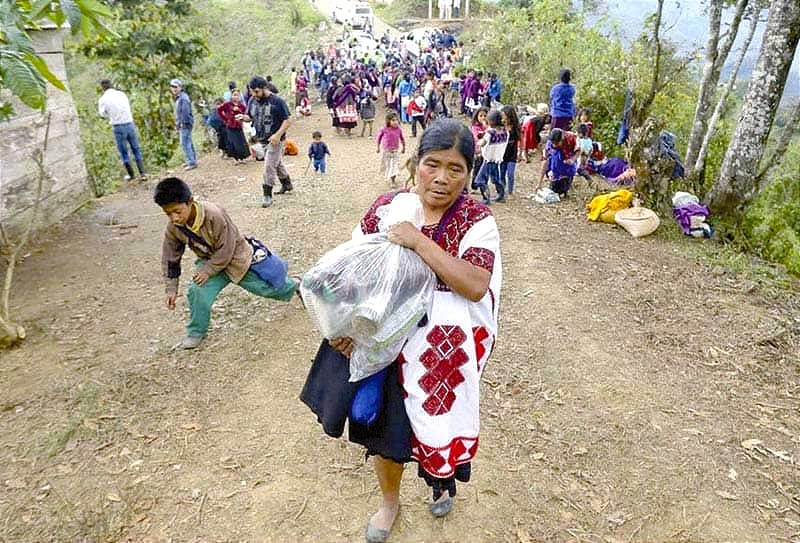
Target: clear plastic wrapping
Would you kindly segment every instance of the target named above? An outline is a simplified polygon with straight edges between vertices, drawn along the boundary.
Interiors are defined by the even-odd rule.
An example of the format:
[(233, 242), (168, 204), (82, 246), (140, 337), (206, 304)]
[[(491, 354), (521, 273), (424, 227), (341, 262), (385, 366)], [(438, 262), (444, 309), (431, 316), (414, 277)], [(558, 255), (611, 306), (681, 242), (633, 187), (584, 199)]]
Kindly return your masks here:
[(350, 360), (350, 381), (358, 381), (375, 373), (392, 363), (396, 359), (406, 340), (429, 309), (437, 279), (426, 263), (413, 251), (388, 240), (388, 230), (395, 224), (408, 220), (419, 228), (422, 223), (422, 212), (419, 198), (412, 194), (398, 194), (391, 203), (378, 209), (376, 213), (380, 219), (379, 232), (343, 244), (326, 253), (303, 277), (301, 291), (306, 308), (316, 326), (325, 338), (351, 337), (355, 345)]

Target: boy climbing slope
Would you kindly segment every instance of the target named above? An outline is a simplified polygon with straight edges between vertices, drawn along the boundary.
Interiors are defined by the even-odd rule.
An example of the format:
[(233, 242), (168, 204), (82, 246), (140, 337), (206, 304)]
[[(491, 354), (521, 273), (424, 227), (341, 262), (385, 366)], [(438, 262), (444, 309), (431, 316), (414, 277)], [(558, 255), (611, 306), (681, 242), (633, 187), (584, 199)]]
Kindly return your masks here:
[(169, 177), (159, 182), (155, 189), (154, 200), (169, 218), (162, 246), (162, 266), (166, 284), (166, 304), (168, 309), (174, 309), (177, 296), (182, 257), (187, 245), (198, 257), (187, 295), (191, 315), (186, 336), (176, 347), (184, 349), (193, 349), (200, 345), (206, 334), (210, 323), (211, 307), (219, 292), (231, 282), (258, 296), (289, 301), (297, 291), (300, 282), (287, 276), (277, 263), (277, 273), (271, 274), (270, 282), (261, 279), (251, 268), (254, 252), (252, 245), (240, 232), (225, 210), (213, 203), (196, 201), (192, 196), (189, 186), (179, 178)]

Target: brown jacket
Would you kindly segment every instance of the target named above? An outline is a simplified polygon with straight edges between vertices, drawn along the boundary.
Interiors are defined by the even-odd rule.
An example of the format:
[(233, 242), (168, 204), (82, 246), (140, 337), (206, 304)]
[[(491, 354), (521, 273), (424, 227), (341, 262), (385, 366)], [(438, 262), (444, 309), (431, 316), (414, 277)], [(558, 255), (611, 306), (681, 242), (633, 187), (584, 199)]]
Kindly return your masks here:
[(167, 293), (177, 293), (179, 278), (181, 274), (181, 259), (187, 245), (202, 260), (201, 271), (206, 271), (211, 277), (223, 271), (233, 283), (238, 283), (248, 272), (252, 258), (252, 247), (238, 229), (225, 210), (216, 204), (205, 202), (198, 202), (198, 207), (202, 208), (202, 223), (196, 233), (192, 232), (188, 226), (177, 226), (171, 223), (167, 225), (162, 246), (162, 268), (165, 279)]

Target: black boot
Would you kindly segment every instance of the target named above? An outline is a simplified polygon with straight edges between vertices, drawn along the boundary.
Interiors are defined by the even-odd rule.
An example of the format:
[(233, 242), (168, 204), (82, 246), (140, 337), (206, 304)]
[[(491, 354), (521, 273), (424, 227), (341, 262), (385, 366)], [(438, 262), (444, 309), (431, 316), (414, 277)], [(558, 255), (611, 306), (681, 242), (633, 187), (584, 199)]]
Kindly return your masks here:
[(262, 185), (263, 192), (263, 196), (262, 207), (264, 208), (268, 207), (272, 205), (272, 187), (270, 186)]
[(133, 179), (134, 177), (134, 172), (129, 162), (125, 162), (124, 165), (125, 168), (127, 173), (127, 180)]
[(281, 184), (281, 188), (277, 192), (277, 194), (283, 194), (293, 190), (293, 185), (292, 185), (290, 177), (286, 176), (288, 177), (280, 179), (279, 180)]
[(496, 183), (495, 185), (498, 195), (495, 201), (500, 202), (506, 201), (505, 200), (505, 188), (503, 184), (501, 183)]
[(146, 175), (146, 174), (142, 160), (137, 160), (136, 163), (137, 163), (137, 167), (141, 177), (147, 176)]

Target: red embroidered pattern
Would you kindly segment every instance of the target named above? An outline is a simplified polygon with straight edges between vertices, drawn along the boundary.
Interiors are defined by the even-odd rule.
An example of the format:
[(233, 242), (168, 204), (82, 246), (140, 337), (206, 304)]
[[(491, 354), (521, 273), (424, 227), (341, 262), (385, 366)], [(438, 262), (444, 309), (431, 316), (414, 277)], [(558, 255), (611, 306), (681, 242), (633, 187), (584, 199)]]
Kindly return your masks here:
[(483, 268), (492, 273), (494, 264), (495, 256), (491, 250), (483, 248), (473, 247), (469, 247), (464, 253), (461, 258), (471, 263), (476, 266)]
[(394, 191), (382, 195), (376, 199), (362, 219), (360, 223), (362, 233), (367, 234), (378, 233), (378, 225), (380, 220), (375, 213), (378, 207), (389, 204), (395, 195)]
[(473, 438), (461, 437), (456, 437), (443, 447), (431, 447), (420, 442), (416, 437), (412, 435), (412, 451), (411, 455), (421, 466), (427, 472), (437, 477), (446, 478), (454, 474), (456, 466), (471, 461), (477, 451), (479, 440), (477, 436)]
[(489, 332), (485, 327), (480, 326), (472, 328), (476, 352), (476, 359), (478, 372), (481, 372), (481, 364), (487, 352), (486, 340), (492, 339), (489, 343), (489, 348), (491, 348), (491, 343), (494, 341)]
[(441, 326), (436, 324), (425, 337), (431, 347), (425, 350), (420, 357), (420, 361), (428, 371), (418, 381), (422, 390), (429, 394), (422, 407), (430, 416), (435, 416), (449, 412), (457, 396), (453, 389), (466, 380), (459, 368), (469, 360), (468, 356), (461, 346), (465, 341), (467, 336), (459, 326), (451, 325)]

